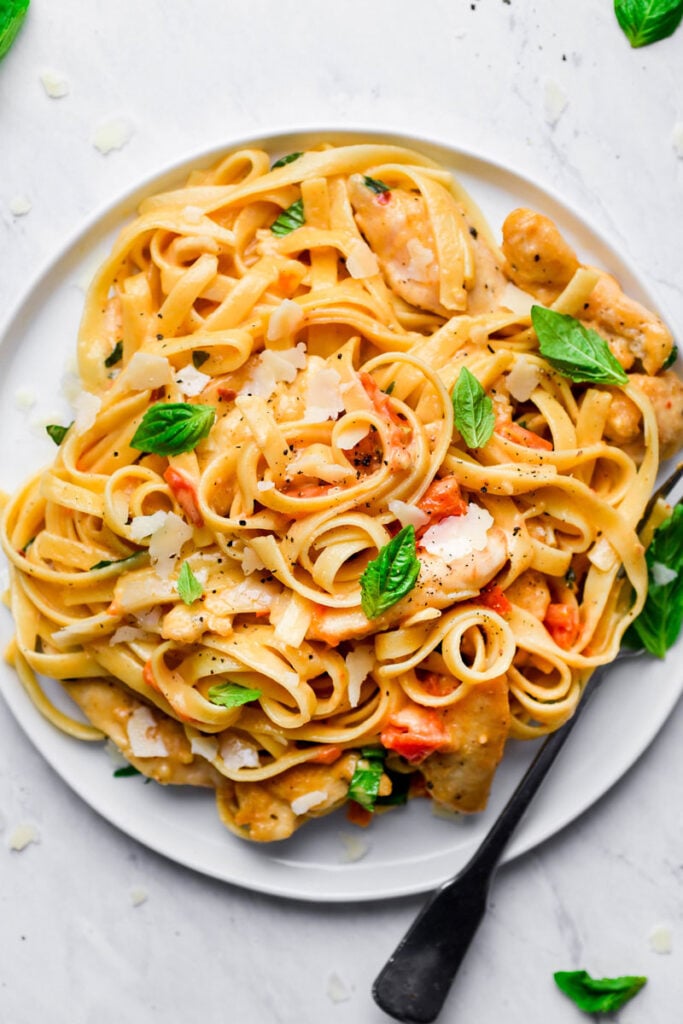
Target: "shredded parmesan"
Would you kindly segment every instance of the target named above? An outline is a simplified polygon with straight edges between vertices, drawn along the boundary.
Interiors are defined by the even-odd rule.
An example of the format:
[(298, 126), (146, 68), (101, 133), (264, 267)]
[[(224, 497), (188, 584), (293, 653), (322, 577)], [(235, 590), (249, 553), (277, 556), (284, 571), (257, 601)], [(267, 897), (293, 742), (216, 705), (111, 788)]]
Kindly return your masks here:
[(164, 757), (168, 755), (168, 750), (159, 732), (158, 723), (150, 708), (142, 705), (135, 709), (128, 719), (127, 726), (128, 737), (131, 751), (134, 757), (142, 758), (157, 757)]
[(245, 576), (251, 575), (253, 572), (264, 569), (265, 567), (263, 563), (253, 549), (247, 545), (245, 545), (242, 561), (242, 570)]
[(351, 992), (339, 975), (333, 972), (329, 977), (327, 983), (327, 994), (332, 1003), (336, 1004), (347, 1001), (351, 998)]
[(256, 485), (258, 491), (263, 492), (273, 490), (275, 486), (274, 482), (271, 480), (259, 480)]
[(266, 341), (273, 341), (293, 336), (301, 327), (305, 318), (304, 312), (300, 305), (291, 299), (284, 299), (270, 316), (266, 333)]
[(524, 355), (519, 355), (512, 369), (507, 375), (506, 382), (509, 393), (517, 402), (526, 402), (540, 382), (540, 371), (537, 365), (527, 359)]
[(330, 368), (316, 370), (309, 378), (305, 394), (305, 401), (306, 405), (304, 421), (318, 423), (333, 420), (345, 409), (340, 390), (341, 379), (336, 371)]
[(240, 395), (249, 395), (266, 398), (270, 398), (274, 392), (278, 383), (282, 382), (291, 383), (296, 379), (297, 372), (306, 366), (306, 346), (300, 342), (294, 348), (278, 351), (267, 349), (261, 353), (244, 386), (240, 391)]
[(659, 924), (652, 929), (648, 936), (650, 947), (655, 953), (667, 955), (672, 953), (673, 949), (673, 933), (671, 927), (666, 924)]
[(40, 834), (37, 826), (31, 823), (25, 822), (17, 825), (8, 837), (8, 846), (10, 850), (21, 852), (31, 843), (40, 843)]
[(150, 559), (158, 575), (164, 578), (170, 577), (174, 570), (176, 561), (184, 544), (193, 537), (193, 528), (176, 514), (168, 511), (164, 524), (152, 535), (149, 546)]
[(336, 436), (336, 443), (339, 448), (345, 451), (353, 448), (366, 436), (369, 431), (369, 424), (362, 424), (352, 425), (343, 427)]
[(57, 99), (65, 97), (69, 92), (69, 84), (65, 77), (51, 70), (47, 70), (40, 75), (40, 80), (47, 96), (53, 99)]
[(220, 746), (221, 757), (226, 768), (232, 771), (236, 771), (242, 768), (259, 767), (260, 763), (258, 752), (255, 747), (242, 741), (237, 736), (227, 736), (222, 739)]
[(158, 511), (150, 515), (135, 516), (129, 525), (130, 538), (137, 542), (151, 536), (165, 525), (167, 517), (169, 513), (164, 511)]
[(32, 203), (25, 195), (19, 194), (12, 198), (9, 203), (9, 209), (11, 214), (16, 217), (24, 216), (29, 213), (32, 208)]
[(597, 540), (588, 554), (588, 558), (595, 567), (602, 571), (608, 571), (613, 567), (617, 559), (616, 551), (605, 537), (602, 537)]
[(535, 301), (534, 297), (511, 282), (507, 282), (500, 294), (500, 305), (521, 316), (529, 316), (531, 308)]
[(347, 689), (350, 706), (354, 707), (358, 705), (362, 685), (375, 663), (374, 646), (369, 644), (357, 646), (346, 655), (345, 662), (348, 674), (348, 685)]
[(101, 154), (106, 155), (114, 150), (121, 149), (131, 139), (133, 132), (132, 124), (124, 118), (118, 117), (102, 123), (95, 129), (91, 137), (92, 144)]
[(159, 388), (171, 383), (172, 377), (172, 370), (170, 364), (166, 358), (156, 354), (138, 351), (134, 353), (120, 377), (120, 384), (132, 390), (142, 390)]
[(148, 900), (148, 891), (142, 887), (136, 887), (130, 890), (130, 897), (132, 906), (136, 907), (140, 906)]
[(379, 273), (379, 268), (378, 261), (376, 256), (364, 241), (357, 239), (352, 242), (350, 246), (346, 261), (346, 267), (349, 274), (352, 278), (358, 279), (362, 279), (374, 276)]
[(101, 407), (101, 398), (88, 392), (81, 392), (73, 401), (73, 405), (75, 413), (74, 429), (76, 433), (83, 433), (90, 429), (94, 424), (98, 413)]
[(203, 758), (212, 764), (218, 754), (218, 742), (215, 738), (196, 735), (190, 736), (190, 745), (192, 754)]
[(315, 790), (302, 795), (291, 802), (291, 808), (295, 815), (299, 816), (304, 814), (313, 808), (322, 804), (328, 799), (328, 795), (326, 791), (322, 790)]
[(494, 523), (493, 518), (487, 510), (471, 502), (464, 515), (446, 517), (426, 531), (420, 542), (425, 550), (450, 564), (456, 560), (486, 548), (488, 531)]
[(415, 505), (410, 504), (398, 499), (393, 499), (388, 502), (388, 508), (396, 517), (403, 527), (410, 525), (417, 529), (429, 522), (429, 516)]
[(180, 390), (185, 397), (195, 397), (201, 394), (205, 387), (212, 379), (210, 375), (202, 373), (189, 363), (175, 374), (174, 379)]

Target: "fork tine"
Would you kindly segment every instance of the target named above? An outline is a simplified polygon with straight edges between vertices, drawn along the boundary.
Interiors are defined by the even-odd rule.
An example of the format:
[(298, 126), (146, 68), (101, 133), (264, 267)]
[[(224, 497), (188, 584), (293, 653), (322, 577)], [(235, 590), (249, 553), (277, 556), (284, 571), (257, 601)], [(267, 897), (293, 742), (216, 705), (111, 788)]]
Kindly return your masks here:
[(644, 510), (636, 529), (638, 533), (645, 527), (653, 512), (658, 500), (667, 498), (670, 493), (683, 476), (683, 462), (680, 462), (667, 478), (652, 494)]

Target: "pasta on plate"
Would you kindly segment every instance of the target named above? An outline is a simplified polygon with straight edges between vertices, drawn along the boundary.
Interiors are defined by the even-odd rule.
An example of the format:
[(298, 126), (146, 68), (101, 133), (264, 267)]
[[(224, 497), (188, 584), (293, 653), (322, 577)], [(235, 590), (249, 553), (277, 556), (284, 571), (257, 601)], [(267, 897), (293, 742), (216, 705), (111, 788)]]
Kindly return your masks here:
[[(236, 835), (259, 842), (286, 838), (302, 823), (348, 803), (351, 819), (363, 823), (374, 811), (422, 794), (457, 812), (481, 811), (508, 737), (530, 738), (555, 730), (571, 715), (592, 669), (615, 658), (624, 632), (640, 611), (648, 589), (644, 550), (636, 531), (662, 457), (679, 447), (683, 432), (683, 386), (671, 369), (673, 339), (658, 317), (624, 295), (614, 277), (581, 262), (552, 222), (540, 213), (518, 208), (505, 219), (500, 247), (476, 205), (447, 171), (416, 152), (382, 143), (322, 147), (276, 160), (257, 148), (230, 153), (215, 168), (193, 172), (185, 186), (143, 201), (136, 219), (123, 230), (89, 290), (77, 345), (82, 386), (72, 425), (48, 428), (59, 449), (52, 465), (28, 481), (6, 504), (1, 538), (11, 565), (11, 604), (17, 635), (9, 655), (36, 705), (56, 726), (85, 741), (109, 737), (134, 767), (160, 782), (214, 787), (221, 820)], [(84, 713), (87, 725), (51, 704), (36, 676), (56, 678)]]

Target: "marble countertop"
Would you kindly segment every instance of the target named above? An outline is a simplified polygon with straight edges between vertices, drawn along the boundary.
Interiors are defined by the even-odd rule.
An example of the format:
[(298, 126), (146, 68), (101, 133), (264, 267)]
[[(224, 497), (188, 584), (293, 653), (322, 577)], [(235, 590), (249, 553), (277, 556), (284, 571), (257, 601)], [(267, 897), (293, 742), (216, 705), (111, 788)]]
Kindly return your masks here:
[[(553, 188), (614, 240), (618, 249), (635, 264), (674, 329), (683, 321), (683, 126), (683, 32), (646, 50), (631, 50), (615, 21), (609, 0), (546, 4), (517, 0), (431, 0), (420, 14), (409, 0), (281, 3), (253, 0), (248, 3), (74, 0), (51, 5), (34, 0), (27, 23), (0, 69), (0, 329), (16, 297), (80, 224), (106, 202), (185, 153), (257, 132), (310, 124), (392, 129), (467, 147), (495, 158)], [(314, 905), (268, 897), (208, 879), (152, 853), (112, 827), (75, 796), (32, 747), (0, 700), (0, 1018), (4, 1024), (96, 1024), (238, 1020), (247, 1024), (377, 1024), (386, 1019), (368, 994), (372, 980), (423, 901), (420, 897), (358, 905)], [(650, 983), (619, 1015), (620, 1024), (669, 1024), (680, 1017), (683, 934), (683, 818), (681, 811), (683, 706), (678, 706), (647, 753), (597, 805), (549, 841), (500, 870), (489, 911), (441, 1018), (446, 1023), (569, 1024), (583, 1017), (553, 986), (552, 971), (584, 967), (597, 976), (646, 973)], [(129, 137), (124, 147), (104, 155), (93, 144), (99, 129), (120, 118)], [(8, 849), (19, 823), (34, 825), (39, 840), (19, 852)], [(655, 952), (652, 934), (660, 925), (671, 939), (671, 952)], [(65, 95), (50, 98), (40, 78), (47, 73), (61, 88)]]

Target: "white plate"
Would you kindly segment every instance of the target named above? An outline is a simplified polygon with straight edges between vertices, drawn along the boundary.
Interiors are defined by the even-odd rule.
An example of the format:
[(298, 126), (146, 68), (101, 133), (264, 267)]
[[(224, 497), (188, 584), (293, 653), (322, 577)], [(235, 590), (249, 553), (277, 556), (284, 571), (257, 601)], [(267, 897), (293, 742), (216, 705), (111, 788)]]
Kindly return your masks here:
[[(459, 869), (473, 852), (531, 758), (536, 744), (511, 743), (496, 777), (486, 813), (459, 821), (438, 819), (421, 799), (377, 818), (366, 832), (348, 825), (342, 812), (307, 825), (287, 842), (262, 847), (235, 838), (219, 824), (211, 792), (143, 784), (142, 778), (113, 779), (111, 763), (101, 746), (77, 742), (56, 731), (36, 711), (13, 674), (3, 662), (0, 677), (3, 693), (18, 722), (53, 768), (90, 805), (127, 834), (177, 862), (229, 882), (271, 894), (320, 901), (342, 901), (384, 898), (430, 890)], [(3, 440), (2, 488), (9, 489), (51, 458), (54, 450), (43, 429), (31, 424), (40, 414), (62, 423), (69, 410), (57, 393), (67, 365), (73, 362), (84, 287), (98, 260), (107, 252), (115, 233), (144, 196), (180, 183), (192, 167), (212, 164), (221, 153), (246, 144), (262, 146), (276, 156), (326, 140), (344, 142), (367, 141), (371, 138), (415, 147), (455, 171), (497, 231), (509, 210), (523, 204), (553, 217), (585, 260), (612, 270), (630, 294), (654, 306), (654, 302), (613, 247), (556, 197), (520, 176), (488, 160), (441, 145), (379, 132), (300, 131), (239, 141), (194, 156), (164, 172), (104, 210), (78, 233), (31, 287), (7, 325), (0, 349), (0, 435)], [(683, 673), (671, 672), (672, 653), (666, 663), (651, 660), (614, 668), (577, 728), (506, 853), (507, 860), (525, 852), (572, 821), (624, 774), (653, 739), (683, 688)], [(344, 836), (352, 836), (368, 846), (366, 856), (352, 863), (345, 859)], [(17, 392), (28, 387), (36, 394), (37, 404), (28, 412), (17, 407)], [(8, 614), (0, 615), (0, 642), (3, 648), (13, 632)], [(49, 683), (50, 692), (63, 696), (58, 685)]]

